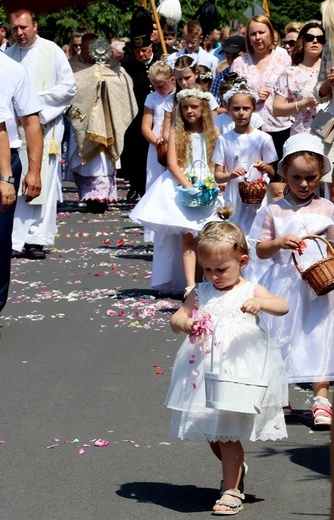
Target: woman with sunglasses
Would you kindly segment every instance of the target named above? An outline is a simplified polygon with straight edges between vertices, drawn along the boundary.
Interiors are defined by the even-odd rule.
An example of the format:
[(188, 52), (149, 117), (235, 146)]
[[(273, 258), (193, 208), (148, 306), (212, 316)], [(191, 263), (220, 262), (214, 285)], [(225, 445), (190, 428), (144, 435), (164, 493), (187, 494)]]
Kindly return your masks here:
[(320, 22), (314, 21), (310, 21), (305, 24), (300, 31), (292, 53), (292, 61), (293, 65), (287, 68), (280, 74), (275, 87), (275, 95), (273, 107), (274, 116), (291, 116), (293, 119), (291, 130), (291, 134), (310, 132), (310, 127), (317, 110), (318, 102), (313, 93), (317, 80), (320, 68), (321, 56), (325, 42), (325, 31)]
[(290, 57), (292, 56), (293, 48), (297, 40), (298, 35), (302, 26), (303, 26), (303, 23), (301, 22), (292, 21), (287, 24), (284, 30), (285, 34), (282, 44), (283, 48), (286, 50)]

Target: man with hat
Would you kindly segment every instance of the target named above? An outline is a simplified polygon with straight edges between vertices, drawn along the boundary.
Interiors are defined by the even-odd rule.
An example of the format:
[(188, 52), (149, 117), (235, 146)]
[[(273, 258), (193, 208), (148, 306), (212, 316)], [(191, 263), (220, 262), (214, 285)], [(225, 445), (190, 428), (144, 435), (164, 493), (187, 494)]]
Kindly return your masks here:
[(145, 193), (146, 175), (146, 163), (149, 143), (143, 136), (141, 130), (141, 125), (145, 101), (148, 94), (154, 91), (148, 75), (149, 67), (160, 58), (154, 53), (152, 43), (150, 38), (153, 30), (153, 23), (150, 12), (140, 6), (133, 15), (130, 25), (130, 43), (125, 45), (124, 52), (124, 58), (121, 60), (121, 64), (132, 79), (133, 83), (134, 92), (138, 107), (138, 113), (127, 130), (124, 137), (124, 148), (121, 157), (121, 167), (126, 177), (130, 182), (130, 189), (127, 195), (127, 200), (132, 202)]
[(222, 71), (217, 74), (214, 80), (210, 90), (213, 95), (216, 99), (220, 106), (220, 99), (219, 92), (220, 86), (226, 74), (230, 72), (231, 65), (236, 58), (246, 52), (246, 42), (244, 37), (239, 35), (234, 35), (227, 38), (226, 43), (222, 46), (222, 50), (226, 55), (226, 61), (227, 67)]

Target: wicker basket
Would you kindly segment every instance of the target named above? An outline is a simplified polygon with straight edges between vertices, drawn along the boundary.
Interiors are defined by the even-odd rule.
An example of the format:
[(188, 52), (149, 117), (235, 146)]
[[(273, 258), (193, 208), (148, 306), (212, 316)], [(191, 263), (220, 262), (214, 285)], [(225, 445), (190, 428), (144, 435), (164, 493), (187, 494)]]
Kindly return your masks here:
[(206, 407), (214, 409), (251, 414), (257, 414), (261, 413), (261, 406), (267, 390), (269, 381), (264, 376), (267, 362), (269, 346), (269, 333), (264, 319), (259, 315), (263, 322), (266, 330), (266, 352), (263, 364), (261, 377), (254, 378), (250, 378), (213, 373), (214, 361), (214, 351), (218, 349), (214, 346), (215, 334), (219, 320), (218, 320), (212, 337), (211, 356), (211, 371), (205, 373)]
[[(189, 207), (214, 206), (218, 197), (220, 189), (217, 187), (210, 189), (204, 187), (200, 187), (202, 180), (203, 174), (195, 184), (193, 188), (185, 188), (181, 185), (177, 186), (177, 188), (182, 205)], [(206, 162), (200, 159), (194, 161), (192, 165), (188, 169), (188, 173), (191, 174), (194, 172), (196, 162), (197, 163), (202, 163), (204, 166), (206, 171), (206, 175), (211, 175), (211, 173)], [(197, 190), (194, 194), (194, 192), (197, 187)]]
[(261, 180), (250, 181), (244, 180), (238, 184), (239, 189), (239, 193), (243, 203), (252, 204), (260, 204), (263, 200), (266, 194), (267, 190), (267, 185), (265, 181)]
[(292, 256), (294, 263), (302, 278), (313, 288), (317, 295), (322, 295), (326, 294), (334, 289), (334, 249), (328, 241), (322, 237), (317, 235), (309, 235), (302, 237), (302, 240), (311, 239), (317, 240), (318, 239), (322, 241), (327, 245), (329, 252), (329, 256), (316, 262), (303, 271), (296, 260), (295, 251), (292, 251)]

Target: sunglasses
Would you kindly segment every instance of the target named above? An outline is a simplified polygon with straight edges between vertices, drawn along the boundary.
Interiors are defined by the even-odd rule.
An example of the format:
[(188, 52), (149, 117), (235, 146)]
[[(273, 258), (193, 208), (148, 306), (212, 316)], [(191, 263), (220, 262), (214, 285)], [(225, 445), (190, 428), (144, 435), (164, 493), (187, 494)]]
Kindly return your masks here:
[(317, 42), (323, 45), (327, 42), (326, 41), (325, 35), (314, 35), (310, 33), (306, 33), (304, 36), (304, 39), (305, 41), (310, 43), (314, 41), (315, 38)]
[(293, 47), (295, 45), (296, 41), (294, 40), (287, 40), (289, 41), (283, 40), (282, 43), (285, 46)]

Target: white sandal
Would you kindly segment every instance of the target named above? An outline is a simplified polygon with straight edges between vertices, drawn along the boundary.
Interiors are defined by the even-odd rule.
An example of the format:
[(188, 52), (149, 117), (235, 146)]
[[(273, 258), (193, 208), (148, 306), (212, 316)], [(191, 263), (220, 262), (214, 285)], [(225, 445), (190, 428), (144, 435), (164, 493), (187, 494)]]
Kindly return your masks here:
[(234, 490), (224, 490), (223, 495), (227, 495), (233, 498), (230, 500), (222, 497), (216, 501), (216, 505), (222, 506), (226, 506), (232, 508), (229, 510), (213, 510), (212, 513), (214, 515), (218, 515), (222, 516), (229, 515), (234, 515), (240, 512), (243, 508), (242, 502), (245, 498), (244, 494)]

